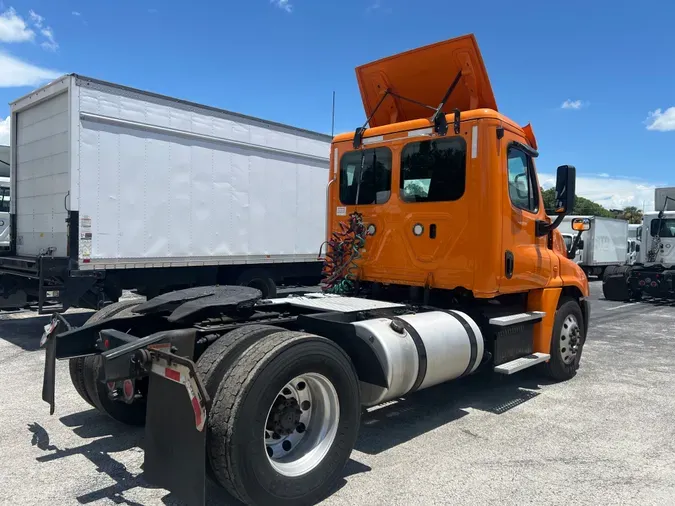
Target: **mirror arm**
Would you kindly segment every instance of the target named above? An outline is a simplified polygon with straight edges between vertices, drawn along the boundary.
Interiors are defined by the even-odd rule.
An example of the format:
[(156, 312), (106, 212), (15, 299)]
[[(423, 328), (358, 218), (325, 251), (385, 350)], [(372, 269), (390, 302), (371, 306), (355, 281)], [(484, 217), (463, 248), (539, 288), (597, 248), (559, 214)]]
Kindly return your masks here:
[(555, 220), (551, 223), (543, 220), (536, 220), (535, 233), (537, 237), (542, 237), (548, 234), (557, 228), (560, 224), (566, 215), (566, 213), (561, 213), (563, 214), (558, 215)]
[(568, 252), (568, 258), (573, 260), (575, 256), (580, 244), (581, 240), (581, 236), (583, 231), (578, 231), (578, 232), (569, 251)]

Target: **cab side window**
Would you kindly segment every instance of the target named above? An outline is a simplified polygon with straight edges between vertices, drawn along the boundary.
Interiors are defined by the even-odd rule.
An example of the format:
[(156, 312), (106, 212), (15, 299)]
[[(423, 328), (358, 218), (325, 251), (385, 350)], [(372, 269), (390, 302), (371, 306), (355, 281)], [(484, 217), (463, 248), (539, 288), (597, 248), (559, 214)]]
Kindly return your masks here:
[(538, 211), (538, 191), (534, 183), (533, 164), (530, 156), (523, 151), (513, 146), (508, 149), (507, 163), (509, 195), (512, 203), (517, 208), (534, 213)]

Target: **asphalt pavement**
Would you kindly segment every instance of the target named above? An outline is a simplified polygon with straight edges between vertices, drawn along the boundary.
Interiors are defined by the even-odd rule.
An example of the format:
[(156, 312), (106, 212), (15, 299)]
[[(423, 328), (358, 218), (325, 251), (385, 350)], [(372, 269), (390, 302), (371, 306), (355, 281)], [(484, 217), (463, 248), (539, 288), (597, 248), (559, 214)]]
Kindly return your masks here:
[[(591, 326), (578, 375), (567, 383), (551, 384), (528, 370), (510, 377), (474, 377), (444, 384), (365, 414), (359, 438), (339, 488), (323, 502), (327, 505), (542, 505), (675, 505), (675, 407), (673, 357), (675, 353), (675, 304), (652, 302), (625, 304), (602, 300), (600, 283), (593, 281)], [(16, 505), (75, 504), (180, 505), (179, 501), (165, 490), (150, 487), (141, 476), (143, 431), (121, 426), (94, 411), (76, 393), (69, 380), (67, 363), (58, 362), (55, 415), (41, 399), (44, 352), (38, 349), (40, 334), (49, 317), (17, 313), (0, 316), (0, 504)], [(210, 505), (235, 505), (225, 493), (210, 483), (207, 491)], [(74, 324), (82, 324), (91, 313), (79, 312), (68, 316)]]

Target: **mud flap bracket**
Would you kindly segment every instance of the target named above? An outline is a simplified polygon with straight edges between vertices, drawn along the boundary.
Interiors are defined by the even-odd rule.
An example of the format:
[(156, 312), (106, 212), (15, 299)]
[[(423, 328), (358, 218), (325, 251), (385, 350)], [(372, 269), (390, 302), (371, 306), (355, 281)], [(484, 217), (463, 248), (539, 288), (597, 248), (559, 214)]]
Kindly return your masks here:
[(144, 476), (149, 483), (168, 490), (190, 505), (205, 505), (206, 423), (210, 400), (191, 360), (169, 353), (170, 344), (158, 343), (138, 352), (140, 361), (144, 364), (149, 373), (145, 435)]

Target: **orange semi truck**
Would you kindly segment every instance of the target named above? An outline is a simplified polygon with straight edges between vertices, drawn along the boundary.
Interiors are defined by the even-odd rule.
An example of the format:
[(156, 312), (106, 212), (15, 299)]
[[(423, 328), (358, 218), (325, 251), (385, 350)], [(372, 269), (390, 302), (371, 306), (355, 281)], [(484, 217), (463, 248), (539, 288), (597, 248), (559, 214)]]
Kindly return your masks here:
[[(144, 474), (147, 481), (172, 491), (190, 504), (204, 504), (206, 475), (246, 504), (313, 504), (327, 495), (339, 480), (356, 441), (362, 410), (440, 383), (480, 372), (511, 374), (535, 366), (558, 382), (573, 378), (578, 368), (589, 322), (588, 282), (582, 270), (567, 257), (566, 246), (556, 227), (574, 204), (575, 168), (566, 164), (557, 169), (555, 220), (546, 215), (536, 172), (537, 144), (531, 127), (522, 127), (499, 112), (475, 38), (469, 35), (399, 54), (356, 69), (368, 125), (333, 138), (327, 200), (329, 222), (322, 292), (264, 300), (256, 288), (237, 286), (202, 287), (168, 293), (144, 302), (122, 301), (101, 309), (83, 327), (73, 328), (56, 313), (41, 338), (46, 354), (43, 395), (54, 413), (56, 359), (69, 359), (72, 384), (86, 402), (120, 422), (146, 426)], [(580, 218), (573, 227), (581, 232), (591, 225)]]

